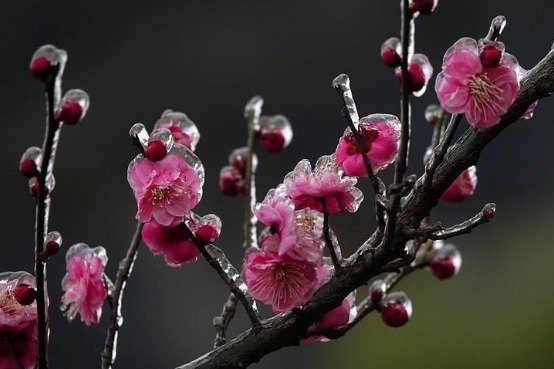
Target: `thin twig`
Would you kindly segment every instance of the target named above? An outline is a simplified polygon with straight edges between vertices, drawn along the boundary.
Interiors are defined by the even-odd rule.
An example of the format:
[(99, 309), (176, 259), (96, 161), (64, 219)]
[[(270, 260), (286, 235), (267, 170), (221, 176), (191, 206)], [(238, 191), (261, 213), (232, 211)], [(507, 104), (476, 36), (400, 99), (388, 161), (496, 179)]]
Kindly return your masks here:
[(37, 293), (36, 301), (37, 307), (37, 337), (38, 341), (37, 364), (38, 369), (48, 369), (48, 325), (47, 318), (48, 314), (46, 280), (46, 264), (41, 261), (39, 257), (44, 248), (44, 241), (48, 231), (50, 204), (49, 190), (47, 186), (47, 182), (51, 177), (53, 172), (55, 156), (59, 139), (61, 124), (55, 119), (55, 110), (59, 104), (61, 97), (61, 78), (60, 67), (58, 64), (52, 72), (52, 76), (46, 86), (46, 102), (47, 112), (46, 126), (42, 150), (42, 159), (40, 172), (37, 177), (38, 189), (38, 194), (36, 200), (35, 235), (35, 273)]
[(451, 227), (444, 229), (434, 231), (428, 234), (428, 238), (432, 240), (442, 240), (454, 237), (463, 234), (471, 233), (473, 229), (480, 225), (484, 223), (490, 222), (494, 216), (496, 209), (496, 205), (493, 203), (488, 203), (483, 207), (482, 211), (471, 218), (461, 223)]
[[(350, 82), (349, 77), (345, 74), (341, 74), (334, 79), (332, 84), (340, 99), (341, 103), (341, 111), (343, 116), (347, 119), (349, 127), (356, 142), (374, 192), (375, 198), (384, 192), (380, 185), (380, 180), (375, 176), (369, 158), (369, 151), (367, 149), (357, 128), (359, 121), (359, 117), (350, 86)], [(383, 230), (385, 226), (384, 210), (378, 201), (375, 201), (376, 216), (379, 228), (379, 229)]]
[(257, 247), (257, 237), (256, 226), (257, 219), (253, 213), (253, 208), (256, 202), (255, 168), (254, 157), (255, 156), (254, 147), (256, 131), (258, 129), (262, 106), (264, 102), (262, 96), (253, 96), (247, 103), (245, 107), (244, 114), (248, 124), (247, 149), (245, 184), (246, 198), (244, 202), (244, 249), (248, 249), (252, 247)]
[(401, 125), (402, 123), (399, 151), (395, 165), (394, 183), (399, 185), (403, 181), (407, 166), (408, 160), (411, 129), (411, 114), (410, 95), (411, 93), (409, 84), (408, 65), (412, 55), (414, 46), (415, 23), (413, 19), (413, 14), (409, 8), (409, 0), (401, 0), (401, 7), (402, 18), (401, 27), (401, 38), (402, 54), (401, 71), (402, 75), (401, 94)]
[(329, 223), (329, 215), (327, 209), (326, 199), (322, 197), (321, 201), (323, 209), (323, 233), (326, 245), (328, 249), (336, 272), (340, 271), (342, 267), (341, 262), (335, 250), (335, 244), (332, 239), (330, 234)]
[(228, 299), (224, 305), (220, 316), (216, 316), (213, 320), (213, 324), (216, 330), (216, 336), (214, 342), (214, 348), (224, 345), (226, 342), (226, 331), (230, 322), (233, 318), (235, 314), (238, 301), (238, 299), (232, 292), (228, 298)]
[(116, 358), (116, 351), (118, 332), (123, 322), (121, 311), (124, 290), (127, 280), (131, 274), (141, 240), (141, 233), (143, 226), (142, 222), (137, 222), (136, 228), (129, 247), (126, 254), (125, 258), (120, 262), (115, 284), (113, 290), (109, 291), (110, 311), (110, 323), (104, 349), (101, 355), (102, 359), (102, 369), (111, 369)]
[(215, 258), (207, 251), (206, 246), (201, 244), (190, 229), (185, 223), (181, 223), (182, 229), (186, 232), (188, 237), (192, 240), (195, 245), (212, 268), (217, 272), (220, 277), (226, 284), (232, 293), (237, 297), (244, 307), (251, 322), (253, 330), (256, 332), (261, 330), (262, 326), (258, 314), (248, 299), (244, 291), (236, 284), (234, 279), (228, 274), (217, 259)]

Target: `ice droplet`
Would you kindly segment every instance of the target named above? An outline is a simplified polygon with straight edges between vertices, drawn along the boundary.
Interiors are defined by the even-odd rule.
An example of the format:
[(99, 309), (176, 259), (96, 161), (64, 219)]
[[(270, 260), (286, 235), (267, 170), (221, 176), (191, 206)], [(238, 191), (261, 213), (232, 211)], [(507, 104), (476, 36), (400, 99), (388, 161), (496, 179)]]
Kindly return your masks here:
[(344, 116), (349, 116), (355, 126), (358, 125), (359, 117), (350, 86), (350, 80), (347, 74), (341, 74), (335, 78), (332, 83), (333, 88), (340, 94), (343, 100), (346, 111), (342, 111)]
[(140, 148), (142, 148), (141, 151), (144, 151), (148, 143), (149, 139), (149, 135), (145, 127), (142, 123), (137, 123), (133, 125), (129, 131), (129, 135), (135, 145), (136, 145)]

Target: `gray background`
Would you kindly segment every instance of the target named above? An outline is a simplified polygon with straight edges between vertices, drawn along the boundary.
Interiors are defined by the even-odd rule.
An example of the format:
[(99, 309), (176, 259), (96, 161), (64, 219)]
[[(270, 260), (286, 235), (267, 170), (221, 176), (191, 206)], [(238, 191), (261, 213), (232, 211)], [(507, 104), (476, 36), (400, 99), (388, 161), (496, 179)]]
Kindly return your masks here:
[[(360, 114), (399, 113), (398, 88), (392, 72), (378, 60), (381, 42), (399, 33), (398, 2), (349, 0), (255, 1), (251, 0), (94, 2), (1, 0), (0, 11), (1, 56), (0, 61), (0, 135), (3, 139), (0, 158), (3, 240), (0, 270), (32, 270), (34, 204), (27, 192), (25, 179), (18, 173), (18, 160), (26, 147), (42, 143), (44, 105), (41, 86), (28, 72), (29, 59), (36, 48), (49, 42), (69, 52), (63, 87), (85, 89), (91, 96), (91, 108), (84, 123), (64, 129), (56, 170), (57, 185), (54, 194), (50, 229), (63, 233), (64, 249), (77, 242), (106, 246), (110, 259), (106, 272), (113, 277), (134, 229), (135, 202), (126, 181), (126, 167), (136, 153), (126, 134), (135, 121), (151, 125), (166, 107), (185, 112), (198, 124), (202, 136), (197, 152), (207, 168), (205, 196), (196, 211), (221, 215), (224, 225), (220, 245), (238, 266), (241, 259), (241, 199), (227, 199), (217, 191), (218, 174), (232, 148), (244, 144), (246, 130), (242, 115), (244, 103), (254, 94), (264, 95), (266, 114), (285, 113), (291, 120), (295, 134), (291, 147), (277, 156), (260, 152), (259, 195), (276, 185), (300, 158), (314, 159), (333, 151), (344, 125), (330, 81), (342, 71), (350, 75)], [(522, 122), (509, 129), (484, 152), (478, 171), (479, 183), (475, 196), (462, 206), (441, 204), (434, 216), (446, 225), (473, 215), (485, 202), (496, 201), (500, 207), (495, 222), (455, 241), (464, 252), (464, 267), (457, 280), (437, 283), (424, 271), (400, 286), (411, 294), (416, 312), (411, 322), (399, 331), (383, 327), (377, 316), (372, 316), (341, 341), (286, 349), (262, 359), (259, 368), (429, 368), (552, 367), (554, 285), (551, 275), (553, 217), (551, 211), (553, 172), (552, 147), (554, 103), (547, 99), (539, 104), (534, 120)], [(173, 270), (143, 248), (126, 292), (117, 368), (171, 368), (199, 356), (212, 346), (211, 318), (219, 312), (228, 292), (204, 261)], [(427, 54), (438, 72), (443, 52), (461, 36), (482, 37), (494, 15), (504, 14), (509, 22), (502, 39), (524, 67), (530, 68), (551, 48), (553, 32), (551, 16), (554, 3), (546, 0), (495, 1), (441, 1), (435, 15), (417, 20), (416, 51)], [(51, 305), (51, 368), (98, 368), (106, 329), (106, 313), (99, 326), (87, 327), (77, 320), (69, 325), (59, 312), (60, 284), (65, 268), (62, 254), (49, 262)], [(338, 215), (331, 220), (345, 251), (349, 255), (374, 227), (369, 202), (356, 215)], [(422, 170), (421, 159), (432, 130), (421, 118), (424, 107), (435, 100), (432, 85), (428, 93), (414, 102), (414, 128), (410, 171), (419, 174)], [(230, 329), (234, 335), (247, 326), (242, 310)], [(370, 189), (366, 180), (360, 187)]]

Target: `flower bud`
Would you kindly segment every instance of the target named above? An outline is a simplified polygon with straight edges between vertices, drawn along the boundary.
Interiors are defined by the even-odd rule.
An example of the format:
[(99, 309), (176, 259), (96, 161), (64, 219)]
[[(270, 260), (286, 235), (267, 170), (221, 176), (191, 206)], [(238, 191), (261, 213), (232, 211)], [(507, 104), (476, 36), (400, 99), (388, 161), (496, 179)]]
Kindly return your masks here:
[(56, 119), (67, 125), (74, 125), (84, 118), (89, 106), (89, 98), (87, 92), (77, 89), (67, 91), (60, 103), (60, 106), (56, 112)]
[(219, 179), (219, 188), (225, 195), (230, 196), (235, 196), (244, 192), (245, 190), (245, 186), (244, 179), (238, 169), (232, 166), (226, 166), (221, 169)]
[(381, 54), (380, 54), (382, 62), (387, 66), (394, 68), (399, 67), (401, 63), (402, 59), (401, 54), (401, 44), (398, 38), (393, 37), (388, 39), (382, 44), (381, 49)]
[(262, 116), (260, 119), (260, 131), (259, 131), (262, 147), (266, 150), (273, 153), (281, 151), (289, 145), (292, 139), (293, 134), (291, 126), (287, 118), (282, 115), (276, 115), (274, 116)]
[(436, 104), (432, 104), (428, 106), (427, 107), (425, 111), (425, 118), (427, 122), (433, 125), (440, 123), (441, 120), (444, 114), (444, 110), (440, 105)]
[(167, 154), (167, 150), (165, 145), (162, 141), (156, 140), (149, 142), (145, 150), (145, 154), (146, 158), (152, 161), (158, 161), (163, 159)]
[(58, 253), (62, 242), (62, 238), (59, 232), (53, 231), (48, 233), (46, 237), (44, 246), (44, 250), (49, 257)]
[(194, 226), (194, 232), (198, 242), (203, 245), (213, 244), (219, 237), (221, 232), (222, 223), (219, 217), (213, 214), (209, 214), (202, 217)]
[(17, 302), (22, 305), (30, 305), (35, 301), (37, 292), (36, 290), (27, 284), (21, 283), (15, 287), (14, 292), (14, 296)]
[(436, 7), (438, 3), (438, 0), (411, 0), (410, 3), (410, 9), (414, 12), (419, 12), (419, 14), (424, 15), (428, 15), (432, 13)]
[(427, 262), (430, 269), (433, 274), (437, 279), (442, 280), (451, 278), (457, 274), (460, 270), (462, 261), (460, 252), (457, 249), (453, 244), (445, 243), (440, 247), (431, 251), (428, 258)]
[[(427, 57), (422, 54), (414, 54), (408, 66), (408, 92), (413, 93), (417, 97), (422, 96), (426, 89), (427, 84), (431, 77), (433, 72), (433, 69)], [(395, 69), (395, 74), (401, 86), (403, 80), (402, 71), (400, 67)]]
[(372, 303), (377, 304), (381, 302), (387, 291), (387, 285), (384, 281), (379, 279), (380, 280), (376, 280), (370, 285), (369, 290), (369, 292)]
[(42, 150), (37, 147), (29, 147), (24, 153), (21, 158), (19, 167), (20, 171), (25, 177), (30, 178), (38, 176), (42, 158)]
[(228, 161), (229, 165), (230, 165), (237, 169), (243, 177), (245, 176), (248, 151), (247, 147), (240, 147), (234, 149), (229, 156)]
[(459, 175), (455, 180), (446, 190), (441, 197), (443, 201), (457, 203), (465, 201), (468, 198), (474, 193), (477, 183), (476, 168), (475, 166), (471, 166)]
[(505, 47), (502, 42), (492, 41), (484, 39), (480, 39), (478, 43), (479, 58), (483, 67), (488, 68), (493, 68), (498, 66), (502, 58)]
[(394, 292), (387, 295), (381, 302), (380, 310), (381, 318), (385, 324), (391, 327), (400, 327), (406, 324), (410, 318), (412, 313), (412, 306), (411, 302), (405, 293), (401, 292)]
[(30, 70), (34, 77), (45, 83), (49, 82), (56, 68), (58, 68), (57, 73), (60, 74), (63, 70), (67, 57), (67, 53), (63, 50), (57, 48), (52, 45), (42, 45), (33, 55), (30, 65)]

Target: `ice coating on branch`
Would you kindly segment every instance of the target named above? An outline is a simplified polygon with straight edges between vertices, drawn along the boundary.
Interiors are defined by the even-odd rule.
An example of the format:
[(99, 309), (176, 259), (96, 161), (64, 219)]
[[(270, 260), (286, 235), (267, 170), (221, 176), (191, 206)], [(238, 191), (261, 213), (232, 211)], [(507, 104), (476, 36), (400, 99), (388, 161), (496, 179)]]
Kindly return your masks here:
[(187, 263), (195, 262), (200, 254), (200, 252), (181, 225), (169, 226), (163, 226), (153, 221), (144, 224), (141, 234), (145, 245), (149, 248), (153, 255), (162, 255), (166, 263), (172, 267), (177, 267)]
[(148, 132), (145, 127), (142, 123), (137, 123), (133, 125), (129, 131), (129, 135), (135, 144), (141, 148), (141, 152), (145, 150), (147, 146), (149, 138), (149, 136)]
[(23, 305), (18, 302), (15, 295), (18, 287), (26, 286), (34, 290), (35, 280), (33, 276), (25, 272), (5, 272), (0, 274), (0, 338), (0, 368), (7, 369), (30, 369), (34, 368), (37, 351), (36, 307), (36, 303), (32, 302), (27, 305)]
[(108, 259), (105, 248), (99, 246), (92, 248), (83, 243), (78, 243), (69, 248), (66, 255), (66, 274), (62, 281), (62, 288), (64, 292), (61, 309), (65, 311), (65, 315), (69, 321), (73, 320), (77, 314), (80, 314), (81, 320), (87, 325), (98, 324), (101, 315), (103, 303), (107, 295), (105, 284), (103, 280), (104, 269)]
[(74, 125), (83, 119), (87, 112), (90, 104), (90, 100), (88, 95), (85, 91), (78, 89), (74, 89), (67, 91), (61, 100), (59, 107), (55, 114), (57, 120), (62, 122), (67, 125)]
[(322, 199), (326, 204), (326, 209), (329, 214), (341, 211), (356, 212), (363, 198), (363, 193), (354, 185), (358, 182), (355, 177), (343, 176), (336, 162), (335, 155), (330, 156), (323, 156), (318, 159), (313, 172), (309, 161), (306, 158), (298, 163), (293, 172), (288, 173), (284, 179), (286, 190), (295, 205), (296, 209), (310, 208), (323, 213)]
[(282, 115), (276, 115), (272, 116), (261, 116), (259, 123), (259, 131), (262, 147), (266, 150), (273, 153), (281, 151), (289, 145), (293, 137), (293, 133), (291, 125), (288, 119)]
[(44, 45), (37, 49), (33, 55), (30, 64), (30, 70), (34, 77), (45, 83), (48, 83), (52, 77), (55, 70), (57, 69), (56, 75), (62, 75), (67, 59), (67, 54), (65, 50), (59, 49), (52, 45)]
[(187, 115), (181, 112), (175, 112), (171, 110), (165, 110), (162, 115), (161, 118), (157, 120), (154, 126), (154, 129), (163, 128), (168, 129), (171, 133), (175, 142), (183, 145), (194, 152), (198, 143), (200, 138), (200, 134), (196, 125)]
[(457, 203), (465, 201), (468, 198), (474, 193), (477, 183), (476, 166), (471, 166), (459, 175), (450, 186), (446, 189), (441, 198), (447, 202)]
[(128, 180), (137, 201), (138, 209), (136, 217), (141, 222), (155, 221), (161, 225), (170, 226), (182, 221), (184, 216), (197, 205), (201, 198), (204, 179), (204, 170), (201, 162), (192, 152), (182, 145), (174, 144), (168, 154), (162, 159), (155, 162), (147, 159), (140, 155), (130, 163), (128, 170)]
[(275, 311), (280, 312), (288, 310), (302, 305), (310, 299), (317, 287), (317, 278), (316, 267), (311, 263), (295, 260), (285, 255), (279, 256), (273, 253), (268, 253), (261, 250), (253, 249), (248, 251), (245, 257), (243, 265), (242, 276), (248, 288), (250, 295), (266, 304), (271, 305)]
[[(362, 140), (365, 151), (364, 155), (367, 155), (373, 171), (375, 173), (385, 168), (396, 159), (399, 144), (401, 125), (399, 119), (393, 115), (381, 114), (373, 114), (360, 119), (358, 127), (358, 132)], [(367, 169), (354, 136), (349, 126), (340, 139), (336, 151), (336, 158), (337, 162), (346, 175), (351, 176), (364, 177), (368, 176)]]
[(454, 114), (464, 114), (469, 124), (478, 129), (487, 128), (496, 124), (500, 121), (500, 117), (506, 112), (515, 99), (519, 90), (519, 80), (517, 75), (519, 67), (517, 60), (510, 54), (503, 52), (499, 65), (492, 67), (487, 67), (481, 62), (478, 43), (472, 38), (461, 38), (445, 54), (441, 73), (437, 76), (435, 88), (440, 103), (447, 112)]

